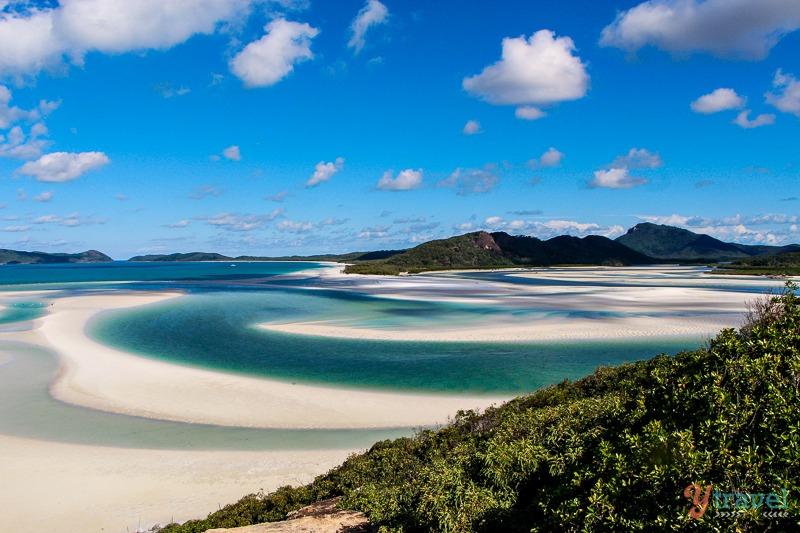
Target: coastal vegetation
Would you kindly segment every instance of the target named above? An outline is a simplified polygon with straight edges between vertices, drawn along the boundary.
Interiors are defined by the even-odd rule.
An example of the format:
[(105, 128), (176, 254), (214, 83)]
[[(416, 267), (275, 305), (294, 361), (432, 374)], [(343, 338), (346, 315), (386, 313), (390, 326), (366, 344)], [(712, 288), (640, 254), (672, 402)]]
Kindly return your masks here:
[[(791, 282), (782, 293), (753, 302), (745, 323), (738, 330), (726, 329), (700, 349), (599, 370), (576, 383), (567, 381), (481, 412), (460, 411), (448, 425), (437, 430), (423, 430), (413, 437), (382, 441), (304, 486), (281, 488), (269, 494), (251, 494), (201, 519), (162, 527), (161, 533), (198, 533), (209, 529), (283, 520), (289, 512), (321, 500), (341, 496), (340, 507), (364, 512), (379, 531), (551, 531), (558, 530), (637, 531), (698, 529), (702, 531), (795, 530), (800, 526), (800, 301)], [(714, 492), (714, 500), (698, 498), (700, 486)], [(745, 496), (733, 499), (716, 497), (735, 493)]]
[(793, 251), (769, 255), (754, 257), (736, 261), (730, 264), (724, 265), (714, 271), (715, 273), (747, 275), (790, 276), (800, 276), (800, 251)]

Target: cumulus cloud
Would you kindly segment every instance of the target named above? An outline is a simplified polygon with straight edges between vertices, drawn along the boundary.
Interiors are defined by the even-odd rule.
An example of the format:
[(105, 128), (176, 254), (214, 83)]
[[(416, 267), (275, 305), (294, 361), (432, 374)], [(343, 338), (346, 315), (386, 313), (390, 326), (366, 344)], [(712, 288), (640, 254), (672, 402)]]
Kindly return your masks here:
[(660, 167), (663, 163), (658, 153), (654, 153), (644, 148), (631, 148), (627, 154), (618, 157), (612, 162), (611, 167), (629, 169), (651, 169)]
[(423, 174), (422, 169), (406, 169), (401, 171), (394, 178), (391, 170), (387, 170), (378, 181), (377, 186), (378, 190), (391, 191), (403, 191), (417, 189), (422, 185)]
[(457, 194), (461, 195), (480, 194), (489, 192), (495, 188), (499, 181), (498, 177), (493, 166), (488, 166), (480, 169), (467, 169), (457, 168), (446, 178), (438, 182), (438, 187), (447, 187), (455, 189)]
[(198, 220), (202, 220), (207, 224), (224, 230), (236, 232), (248, 232), (262, 228), (268, 223), (274, 220), (283, 214), (283, 209), (276, 209), (267, 214), (246, 214), (222, 213), (207, 217), (198, 217)]
[(540, 109), (534, 106), (521, 106), (516, 108), (515, 113), (515, 117), (519, 119), (532, 121), (537, 120), (546, 116), (546, 113)]
[(64, 152), (54, 152), (45, 155), (36, 160), (25, 163), (17, 172), (23, 175), (31, 176), (42, 182), (64, 182), (74, 180), (89, 171), (102, 167), (111, 161), (104, 152), (82, 152), (78, 153)]
[(721, 111), (741, 108), (746, 101), (732, 89), (728, 88), (719, 88), (709, 93), (701, 96), (695, 100), (690, 105), (691, 109), (697, 113), (707, 114), (716, 113)]
[(600, 44), (634, 51), (646, 46), (653, 46), (671, 53), (707, 52), (718, 56), (748, 59), (763, 59), (783, 36), (800, 28), (800, 4), (794, 0), (760, 0), (755, 4), (750, 0), (649, 0), (619, 14), (613, 22), (602, 30)]
[(224, 149), (222, 153), (223, 157), (229, 160), (236, 161), (241, 161), (241, 154), (239, 146), (233, 145)]
[(349, 47), (354, 49), (354, 53), (359, 53), (363, 48), (365, 44), (365, 33), (372, 27), (386, 22), (388, 15), (388, 10), (384, 4), (377, 0), (368, 0), (359, 12), (353, 21), (350, 28), (352, 35), (348, 43)]
[(748, 109), (740, 112), (732, 122), (741, 127), (746, 129), (750, 129), (774, 124), (775, 120), (775, 114), (760, 114), (750, 120), (749, 116), (751, 111)]
[(589, 183), (589, 187), (596, 188), (627, 189), (642, 185), (648, 182), (645, 178), (637, 177), (630, 175), (627, 168), (615, 168), (611, 168), (598, 170), (594, 172), (594, 177)]
[(570, 37), (556, 37), (551, 30), (540, 30), (527, 39), (523, 36), (503, 39), (501, 59), (495, 63), (484, 68), (481, 73), (464, 79), (462, 85), (466, 91), (492, 104), (521, 106), (516, 113), (519, 118), (533, 120), (543, 116), (536, 106), (550, 104), (582, 98), (588, 90), (589, 78), (584, 65), (575, 53), (575, 45)]
[(307, 180), (306, 185), (308, 188), (317, 186), (321, 183), (328, 181), (331, 177), (343, 168), (344, 164), (344, 160), (342, 157), (338, 157), (332, 162), (319, 161), (315, 166), (315, 170), (311, 177)]
[(463, 134), (468, 135), (474, 135), (482, 132), (481, 127), (479, 122), (475, 120), (468, 120), (465, 124), (462, 130)]
[(87, 52), (119, 53), (148, 49), (166, 49), (185, 41), (193, 35), (213, 33), (221, 23), (232, 20), (247, 12), (251, 0), (183, 0), (172, 2), (157, 0), (69, 0), (52, 7), (28, 6), (0, 14), (0, 74), (25, 75), (62, 64), (65, 59), (80, 65)]
[(33, 125), (27, 134), (24, 131), (21, 126), (14, 126), (4, 135), (0, 133), (0, 157), (4, 157), (22, 159), (33, 159), (41, 156), (45, 148), (50, 145), (50, 141), (44, 138), (48, 131), (45, 125), (39, 122)]
[(299, 23), (279, 18), (272, 21), (265, 26), (265, 35), (258, 40), (250, 43), (242, 50), (234, 56), (230, 63), (231, 71), (244, 82), (246, 87), (265, 87), (275, 84), (293, 71), (296, 63), (312, 59), (314, 56), (310, 48), (312, 39), (318, 35), (319, 30), (306, 23)]
[(535, 158), (528, 161), (528, 165), (532, 168), (545, 168), (559, 166), (565, 155), (554, 147), (551, 147), (543, 153), (539, 158)]
[(48, 202), (53, 199), (54, 193), (51, 191), (44, 191), (39, 194), (35, 196), (34, 195), (34, 200), (38, 202)]
[(105, 220), (100, 218), (92, 217), (84, 217), (77, 213), (72, 213), (64, 216), (52, 214), (40, 216), (34, 219), (33, 218), (33, 223), (38, 225), (45, 224), (52, 224), (67, 227), (76, 227), (90, 225), (104, 224)]
[(776, 93), (770, 92), (766, 94), (766, 98), (767, 102), (783, 112), (793, 114), (800, 117), (800, 82), (793, 75), (784, 73), (779, 69), (776, 73), (773, 82), (773, 86), (781, 91)]
[(277, 224), (277, 229), (281, 231), (293, 233), (306, 233), (314, 229), (314, 225), (312, 222), (304, 221), (298, 221), (284, 220)]

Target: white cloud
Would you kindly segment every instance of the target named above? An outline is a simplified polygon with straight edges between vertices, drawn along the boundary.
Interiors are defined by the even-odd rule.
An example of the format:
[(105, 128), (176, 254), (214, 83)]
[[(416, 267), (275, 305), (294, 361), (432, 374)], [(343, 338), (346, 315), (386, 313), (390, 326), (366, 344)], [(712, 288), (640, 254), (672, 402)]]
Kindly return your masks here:
[(378, 181), (377, 186), (378, 190), (391, 191), (405, 191), (419, 188), (422, 184), (422, 178), (423, 176), (422, 169), (406, 169), (399, 172), (396, 177), (392, 177), (392, 171), (387, 170)]
[(293, 233), (305, 233), (310, 231), (314, 228), (314, 224), (310, 222), (304, 221), (297, 221), (285, 220), (280, 222), (276, 227), (281, 231)]
[(446, 178), (438, 182), (438, 187), (445, 187), (454, 188), (459, 195), (480, 194), (489, 192), (495, 188), (499, 181), (498, 177), (493, 166), (489, 165), (487, 167), (478, 169), (467, 169), (457, 168)]
[(587, 93), (589, 78), (584, 65), (579, 57), (573, 54), (575, 46), (570, 37), (557, 37), (551, 30), (540, 30), (527, 39), (523, 36), (512, 38), (504, 38), (502, 42), (502, 58), (497, 62), (484, 68), (481, 73), (463, 80), (463, 88), (468, 92), (493, 104), (523, 105), (528, 104), (543, 105), (581, 98)]
[(20, 126), (15, 126), (10, 129), (5, 136), (0, 133), (0, 157), (5, 157), (21, 159), (31, 159), (39, 157), (50, 142), (42, 137), (47, 134), (47, 127), (42, 123), (36, 123), (31, 127), (27, 137), (23, 130)]
[(34, 195), (34, 200), (38, 202), (48, 202), (53, 198), (54, 194), (52, 191), (43, 191), (43, 192), (35, 196)]
[(186, 219), (182, 219), (174, 223), (166, 224), (165, 227), (175, 229), (180, 229), (188, 227), (190, 225), (190, 221)]
[(619, 14), (614, 21), (602, 31), (600, 44), (634, 51), (649, 45), (673, 53), (705, 52), (720, 56), (749, 59), (760, 59), (766, 57), (772, 47), (785, 35), (800, 28), (800, 2), (794, 0), (709, 0), (649, 0)]
[(643, 148), (631, 148), (627, 154), (618, 157), (611, 163), (611, 168), (637, 169), (651, 169), (661, 167), (662, 161), (659, 155)]
[(226, 159), (234, 161), (241, 161), (241, 154), (240, 149), (238, 145), (233, 145), (228, 147), (223, 150), (222, 154)]
[(257, 215), (242, 215), (230, 213), (222, 213), (208, 217), (198, 217), (199, 220), (203, 220), (209, 225), (230, 231), (241, 232), (247, 232), (262, 228), (269, 222), (282, 215), (283, 209), (276, 209), (267, 214)]
[[(493, 231), (504, 231), (512, 233), (523, 233), (536, 236), (540, 238), (549, 238), (560, 235), (584, 236), (591, 234), (601, 235), (612, 238), (624, 233), (625, 229), (620, 225), (602, 226), (596, 223), (585, 223), (572, 220), (558, 219), (553, 219), (545, 221), (535, 221), (519, 219), (507, 220), (499, 216), (491, 216), (484, 219), (483, 227)], [(454, 226), (455, 230), (462, 231), (475, 229), (474, 223), (469, 222)]]
[(775, 114), (760, 114), (751, 120), (749, 117), (751, 111), (747, 109), (740, 112), (732, 122), (741, 127), (746, 129), (750, 129), (774, 124), (775, 120)]
[(313, 187), (327, 181), (335, 174), (343, 168), (344, 164), (344, 160), (342, 157), (338, 157), (334, 162), (327, 162), (321, 161), (316, 164), (314, 174), (306, 181), (306, 187)]
[(780, 89), (781, 93), (767, 93), (766, 98), (767, 102), (783, 112), (790, 113), (800, 117), (800, 82), (792, 74), (785, 74), (779, 69), (776, 73), (773, 81), (773, 85), (776, 89)]
[(50, 214), (38, 217), (33, 220), (33, 224), (55, 224), (67, 227), (76, 227), (88, 225), (104, 224), (106, 220), (93, 217), (83, 217), (78, 213), (72, 213), (64, 216)]
[(551, 147), (543, 153), (538, 159), (535, 158), (528, 161), (528, 165), (532, 168), (545, 168), (559, 166), (565, 155), (554, 147)]
[(310, 48), (311, 41), (320, 31), (308, 24), (289, 21), (279, 17), (265, 26), (265, 35), (260, 39), (250, 43), (232, 59), (230, 65), (231, 71), (249, 87), (263, 87), (275, 84), (293, 71), (296, 63), (312, 59), (314, 56)]
[(598, 170), (594, 172), (594, 179), (590, 181), (589, 186), (593, 188), (602, 188), (623, 189), (632, 188), (647, 183), (646, 179), (639, 177), (635, 177), (630, 175), (627, 168), (613, 168)]
[(388, 10), (384, 4), (377, 0), (368, 0), (358, 13), (351, 25), (351, 29), (352, 35), (348, 43), (349, 47), (354, 49), (355, 53), (359, 53), (363, 48), (365, 44), (365, 35), (369, 28), (376, 25), (385, 23), (388, 16)]
[(546, 116), (546, 113), (540, 109), (534, 106), (521, 106), (516, 108), (515, 113), (515, 117), (519, 119), (532, 121), (537, 120)]
[(17, 172), (21, 174), (34, 177), (40, 182), (63, 182), (73, 180), (85, 173), (108, 164), (110, 160), (104, 152), (82, 152), (78, 153), (64, 152), (54, 152), (45, 155), (36, 160), (25, 163)]
[(709, 93), (701, 96), (695, 100), (690, 105), (691, 109), (697, 113), (707, 114), (716, 113), (721, 111), (741, 108), (746, 101), (732, 89), (728, 88), (719, 88)]
[(162, 0), (66, 0), (54, 8), (30, 7), (3, 14), (0, 18), (0, 72), (4, 74), (21, 75), (31, 74), (61, 64), (65, 58), (80, 65), (86, 52), (120, 53), (148, 49), (166, 49), (185, 41), (193, 35), (213, 33), (221, 23), (232, 20), (246, 13), (251, 4), (251, 0), (181, 0), (166, 2)]
[(465, 124), (462, 131), (464, 135), (474, 135), (482, 132), (481, 127), (479, 122), (475, 120), (468, 120)]

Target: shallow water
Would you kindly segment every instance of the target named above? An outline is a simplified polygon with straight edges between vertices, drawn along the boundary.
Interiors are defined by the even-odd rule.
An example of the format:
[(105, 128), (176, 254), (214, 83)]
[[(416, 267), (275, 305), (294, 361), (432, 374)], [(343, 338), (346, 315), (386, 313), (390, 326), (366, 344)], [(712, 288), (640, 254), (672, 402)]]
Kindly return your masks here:
[[(284, 334), (256, 328), (256, 324), (272, 321), (298, 321), (348, 317), (351, 324), (368, 323), (374, 327), (425, 322), (473, 323), (496, 311), (473, 306), (426, 302), (409, 302), (375, 298), (342, 298), (341, 294), (276, 290), (236, 292), (195, 293), (162, 303), (103, 314), (90, 325), (89, 333), (102, 343), (141, 355), (209, 368), (257, 375), (295, 382), (364, 388), (451, 393), (490, 394), (515, 394), (529, 391), (567, 379), (581, 378), (602, 365), (613, 365), (698, 346), (702, 338), (517, 343), (431, 342), (356, 340)], [(533, 320), (539, 311), (527, 310)]]
[(5, 361), (0, 366), (0, 434), (69, 443), (157, 449), (298, 450), (350, 449), (367, 447), (379, 440), (412, 434), (413, 430), (407, 428), (399, 429), (340, 430), (314, 429), (305, 430), (236, 428), (165, 421), (109, 413), (71, 405), (54, 400), (48, 393), (48, 387), (58, 370), (57, 356), (47, 350), (20, 343), (0, 342), (0, 357)]

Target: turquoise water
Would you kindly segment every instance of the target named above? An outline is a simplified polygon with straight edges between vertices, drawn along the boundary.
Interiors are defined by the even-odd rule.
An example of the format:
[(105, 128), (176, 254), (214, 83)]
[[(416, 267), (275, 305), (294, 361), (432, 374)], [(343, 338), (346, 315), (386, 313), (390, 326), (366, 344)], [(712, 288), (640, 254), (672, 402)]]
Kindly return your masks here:
[[(424, 342), (354, 340), (292, 335), (266, 331), (254, 325), (265, 322), (339, 318), (349, 317), (349, 322), (385, 325), (449, 321), (469, 322), (483, 319), (493, 308), (424, 302), (407, 302), (333, 292), (277, 290), (197, 293), (166, 302), (102, 315), (90, 325), (90, 334), (101, 342), (141, 355), (220, 370), (258, 375), (287, 381), (349, 387), (451, 393), (489, 394), (514, 394), (530, 391), (563, 380), (583, 377), (602, 365), (612, 365), (698, 346), (703, 339), (670, 339), (638, 341), (601, 341), (530, 343)], [(543, 312), (538, 310), (526, 310), (533, 316)]]
[(5, 308), (0, 309), (0, 325), (28, 321), (38, 318), (44, 314), (48, 305), (46, 302), (32, 301), (21, 301), (9, 303)]
[[(402, 342), (337, 339), (276, 333), (256, 327), (259, 323), (328, 320), (347, 326), (379, 328), (413, 328), (482, 325), (489, 321), (620, 317), (633, 314), (563, 305), (562, 299), (576, 296), (574, 281), (569, 292), (560, 293), (561, 280), (533, 280), (481, 273), (452, 286), (452, 275), (440, 276), (432, 285), (402, 288), (409, 301), (382, 297), (397, 291), (390, 282), (363, 289), (354, 278), (337, 279), (291, 276), (297, 272), (325, 267), (318, 263), (280, 262), (248, 263), (117, 263), (80, 265), (20, 265), (0, 267), (0, 291), (49, 289), (45, 295), (10, 298), (0, 312), (0, 330), (19, 328), (47, 312), (49, 303), (63, 296), (130, 290), (181, 290), (186, 295), (159, 304), (101, 314), (88, 326), (89, 334), (104, 343), (144, 356), (223, 371), (326, 386), (438, 393), (519, 394), (567, 379), (579, 379), (602, 365), (613, 365), (699, 346), (701, 338), (531, 343)], [(388, 428), (380, 430), (262, 430), (177, 423), (113, 414), (67, 405), (52, 399), (46, 390), (57, 370), (57, 357), (48, 350), (0, 341), (0, 433), (31, 438), (113, 446), (183, 449), (349, 449), (367, 446), (378, 440), (412, 433), (410, 428)], [(519, 299), (515, 283), (552, 285), (548, 298), (534, 300)], [(425, 300), (432, 291), (439, 297), (459, 296), (461, 303)], [(639, 281), (657, 286), (663, 282), (654, 276)], [(591, 291), (592, 283), (576, 282)], [(697, 312), (698, 321), (707, 315)]]
[(328, 430), (248, 429), (163, 421), (108, 413), (62, 403), (55, 400), (48, 394), (48, 386), (58, 370), (57, 356), (47, 350), (19, 343), (0, 342), (0, 434), (62, 442), (108, 446), (159, 449), (308, 450), (329, 449), (350, 449), (367, 447), (378, 440), (412, 434), (410, 429)]
[(204, 262), (191, 263), (169, 262), (134, 262), (116, 261), (108, 263), (72, 264), (0, 265), (0, 285), (31, 286), (39, 289), (42, 284), (49, 287), (68, 286), (75, 283), (130, 282), (198, 282), (233, 281), (240, 279), (251, 279), (268, 278), (300, 271), (321, 268), (323, 264), (308, 262)]

